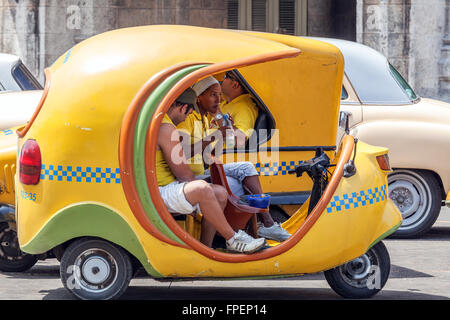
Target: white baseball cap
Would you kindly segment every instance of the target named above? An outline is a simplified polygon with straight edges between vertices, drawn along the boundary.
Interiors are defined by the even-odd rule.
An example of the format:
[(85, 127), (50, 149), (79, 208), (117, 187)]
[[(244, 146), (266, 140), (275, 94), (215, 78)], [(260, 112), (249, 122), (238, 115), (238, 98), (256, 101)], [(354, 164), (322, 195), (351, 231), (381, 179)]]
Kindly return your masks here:
[(211, 86), (215, 84), (219, 84), (219, 83), (213, 76), (209, 76), (199, 81), (195, 84), (192, 87), (192, 88), (195, 92), (197, 96), (199, 96)]

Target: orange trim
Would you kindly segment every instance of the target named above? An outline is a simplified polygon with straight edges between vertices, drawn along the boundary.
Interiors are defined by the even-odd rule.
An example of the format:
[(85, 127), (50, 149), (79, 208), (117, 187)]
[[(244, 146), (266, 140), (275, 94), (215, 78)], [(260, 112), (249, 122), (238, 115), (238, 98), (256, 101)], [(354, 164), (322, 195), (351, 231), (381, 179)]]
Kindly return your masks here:
[(178, 64), (166, 69), (155, 75), (148, 81), (144, 85), (138, 92), (135, 97), (131, 102), (123, 118), (119, 141), (119, 162), (122, 185), (126, 198), (132, 212), (142, 227), (153, 236), (160, 240), (175, 246), (187, 247), (170, 239), (157, 229), (151, 222), (147, 216), (141, 202), (140, 202), (134, 179), (133, 160), (133, 154), (134, 134), (137, 118), (142, 107), (151, 92), (164, 80), (173, 73), (189, 66), (196, 65), (193, 63)]
[(36, 118), (40, 111), (47, 97), (50, 88), (51, 80), (51, 75), (50, 71), (47, 67), (44, 71), (46, 80), (44, 90), (40, 100), (37, 107), (30, 120), (25, 127), (21, 130), (17, 130), (17, 134), (19, 138), (23, 138), (27, 133)]
[[(239, 254), (229, 254), (216, 251), (202, 244), (179, 227), (168, 211), (164, 204), (157, 188), (156, 174), (151, 174), (148, 176), (149, 186), (149, 191), (154, 205), (158, 211), (162, 219), (166, 224), (178, 237), (182, 238), (192, 248), (205, 256), (218, 261), (227, 262), (244, 262), (265, 259), (278, 255), (288, 250), (298, 243), (314, 224), (321, 215), (329, 202), (338, 185), (343, 174), (344, 165), (350, 158), (354, 143), (353, 139), (347, 136), (344, 140), (342, 153), (332, 177), (322, 197), (305, 222), (289, 239), (275, 247), (251, 255)], [(170, 106), (180, 94), (190, 86), (194, 84), (197, 79), (210, 75), (232, 69), (249, 65), (285, 58), (294, 57), (299, 54), (299, 50), (291, 50), (281, 53), (272, 53), (241, 59), (234, 61), (216, 64), (203, 68), (192, 73), (187, 76), (170, 90), (158, 107), (149, 128), (148, 136), (150, 139), (149, 149), (146, 155), (146, 172), (155, 172), (156, 145), (159, 128), (163, 117), (158, 116), (166, 113)]]

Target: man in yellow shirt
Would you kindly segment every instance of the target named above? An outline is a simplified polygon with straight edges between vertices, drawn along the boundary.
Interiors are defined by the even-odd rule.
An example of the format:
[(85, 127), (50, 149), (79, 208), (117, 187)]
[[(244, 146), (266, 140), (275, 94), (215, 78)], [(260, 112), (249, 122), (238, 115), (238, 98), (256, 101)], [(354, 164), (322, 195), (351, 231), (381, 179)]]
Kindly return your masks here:
[(191, 112), (197, 98), (192, 89), (188, 89), (180, 95), (168, 110), (159, 129), (156, 156), (156, 174), (161, 196), (169, 212), (181, 214), (189, 214), (194, 212), (199, 208), (203, 215), (201, 242), (206, 245), (211, 246), (215, 232), (219, 232), (226, 240), (228, 250), (245, 253), (252, 253), (263, 248), (265, 244), (265, 238), (255, 239), (241, 230), (236, 233), (228, 223), (223, 212), (227, 202), (227, 194), (224, 188), (217, 185), (209, 184), (203, 180), (196, 180), (195, 175), (186, 163), (186, 158), (180, 143), (180, 137), (175, 126), (184, 121)]
[(248, 138), (249, 138), (253, 131), (258, 114), (258, 109), (250, 95), (230, 71), (226, 72), (221, 85), (222, 92), (227, 99), (220, 104), (220, 111), (224, 114), (228, 113), (232, 117), (235, 130), (236, 140), (236, 146), (239, 148), (244, 147)]
[[(221, 112), (220, 105), (221, 87), (218, 81), (214, 77), (210, 76), (197, 82), (193, 87), (198, 97), (197, 102), (199, 112), (191, 114), (185, 123), (180, 124), (178, 128), (182, 128), (189, 134), (196, 137), (195, 141), (191, 140), (191, 151), (195, 153), (201, 151), (203, 158), (208, 154), (204, 152), (204, 148), (195, 148), (192, 143), (201, 144), (204, 146), (209, 144), (211, 140), (207, 130), (204, 134), (200, 134), (194, 128), (204, 130), (206, 126), (204, 124), (207, 120), (208, 113), (211, 117)], [(259, 180), (259, 176), (254, 166), (251, 162), (235, 162), (233, 163), (228, 163), (223, 166), (228, 183), (231, 190), (235, 195), (240, 196), (244, 195), (243, 184), (251, 193), (258, 194), (262, 194), (262, 188)], [(252, 130), (254, 125), (253, 115), (258, 113), (256, 106), (252, 105), (256, 109), (248, 113), (244, 104), (236, 104), (229, 109), (236, 111), (233, 117), (234, 121), (240, 125), (240, 129), (233, 126), (237, 145), (239, 139), (243, 139), (243, 146), (251, 131), (248, 127), (253, 120)], [(260, 215), (263, 224), (258, 230), (258, 235), (277, 241), (283, 241), (289, 238), (290, 234), (277, 223), (275, 223), (269, 213), (264, 213)], [(210, 175), (208, 169), (203, 176), (198, 176), (198, 178), (205, 178)], [(200, 119), (201, 124), (193, 125), (195, 119)], [(217, 137), (222, 137), (226, 134), (222, 131)], [(241, 101), (246, 101), (245, 97)]]

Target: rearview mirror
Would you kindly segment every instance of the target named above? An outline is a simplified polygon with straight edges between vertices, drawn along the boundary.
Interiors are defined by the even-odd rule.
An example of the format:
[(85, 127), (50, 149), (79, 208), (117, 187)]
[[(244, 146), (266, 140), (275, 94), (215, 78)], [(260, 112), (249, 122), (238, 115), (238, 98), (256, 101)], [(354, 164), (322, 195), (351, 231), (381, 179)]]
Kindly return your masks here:
[(351, 114), (350, 112), (344, 111), (340, 111), (339, 118), (339, 127), (345, 131), (347, 135), (348, 133), (349, 135), (349, 118)]

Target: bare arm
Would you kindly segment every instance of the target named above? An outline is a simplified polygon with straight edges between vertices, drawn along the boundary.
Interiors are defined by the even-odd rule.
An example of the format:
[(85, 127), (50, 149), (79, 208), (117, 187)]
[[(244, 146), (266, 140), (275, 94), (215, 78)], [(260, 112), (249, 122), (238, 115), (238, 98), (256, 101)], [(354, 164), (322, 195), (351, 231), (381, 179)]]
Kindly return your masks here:
[(242, 147), (245, 146), (247, 138), (247, 136), (239, 129), (234, 126), (233, 125), (236, 142), (236, 146), (238, 147)]
[(158, 146), (163, 153), (164, 158), (172, 172), (178, 181), (192, 181), (196, 179), (194, 174), (187, 164), (186, 158), (181, 145), (180, 141), (180, 137), (178, 132), (175, 127), (169, 124), (162, 123), (160, 128), (158, 138)]
[[(219, 135), (215, 132), (214, 132), (203, 138), (203, 139), (191, 144), (191, 136), (186, 132), (180, 129), (179, 133), (182, 138), (182, 146), (185, 153), (190, 157), (192, 157), (197, 154), (203, 154), (204, 150), (212, 143), (218, 139), (219, 139)], [(225, 136), (225, 128), (219, 128), (220, 134), (222, 136), (222, 140)]]

